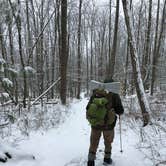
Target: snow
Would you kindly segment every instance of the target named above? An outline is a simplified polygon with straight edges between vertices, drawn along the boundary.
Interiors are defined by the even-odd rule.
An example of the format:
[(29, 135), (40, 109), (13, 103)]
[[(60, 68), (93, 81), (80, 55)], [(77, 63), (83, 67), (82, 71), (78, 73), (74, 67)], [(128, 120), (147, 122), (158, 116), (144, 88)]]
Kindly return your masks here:
[(8, 71), (15, 75), (15, 76), (19, 75), (19, 71), (13, 68), (8, 68)]
[(9, 98), (9, 94), (5, 92), (4, 93), (0, 93), (0, 97), (7, 98), (5, 99)]
[(7, 78), (3, 78), (2, 80), (3, 84), (7, 86), (8, 87), (13, 87), (13, 82)]
[[(151, 114), (151, 110), (146, 96), (145, 91), (143, 84), (143, 81), (141, 75), (140, 65), (139, 61), (138, 54), (136, 47), (136, 42), (134, 34), (134, 28), (132, 22), (133, 24), (132, 20), (132, 16), (129, 6), (129, 2), (127, 1), (123, 1), (123, 6), (124, 12), (126, 23), (127, 28), (130, 40), (131, 46), (133, 53), (130, 53), (134, 55), (131, 56), (133, 60), (132, 59), (132, 64), (133, 64), (135, 65), (131, 65), (135, 68), (135, 73), (139, 89), (139, 92), (138, 91), (137, 91), (137, 96), (140, 95), (141, 96), (141, 100), (143, 101), (146, 111), (150, 114)], [(138, 93), (139, 93), (141, 93), (139, 94)]]
[(0, 64), (6, 64), (6, 61), (2, 58), (0, 58)]
[[(10, 152), (14, 151), (15, 155), (13, 159), (9, 159), (7, 163), (0, 164), (6, 166), (64, 166), (68, 163), (73, 160), (82, 160), (86, 161), (88, 153), (90, 132), (90, 127), (86, 119), (85, 112), (85, 108), (87, 104), (88, 100), (87, 99), (83, 99), (79, 101), (74, 101), (69, 108), (70, 115), (67, 118), (65, 122), (55, 129), (51, 129), (44, 133), (39, 132), (31, 133), (27, 140), (23, 140), (16, 146), (11, 148), (16, 150), (9, 150)], [(116, 166), (134, 166), (152, 166), (152, 163), (145, 159), (143, 154), (136, 148), (139, 141), (138, 136), (131, 130), (130, 126), (126, 122), (124, 117), (122, 117), (122, 127), (123, 153), (120, 153), (119, 132), (118, 122), (117, 124), (115, 137), (113, 145), (112, 156)], [(101, 161), (102, 163), (103, 157), (103, 149), (104, 145), (103, 143), (103, 139), (101, 139), (97, 154), (97, 162)], [(36, 160), (33, 160), (33, 155), (35, 156)], [(85, 166), (87, 164), (81, 164), (81, 166)], [(79, 165), (79, 163), (75, 165)]]
[(4, 59), (0, 58), (0, 72), (4, 72), (4, 64), (6, 64), (6, 61)]
[(36, 70), (30, 66), (26, 66), (25, 69), (26, 72), (28, 73), (32, 73), (32, 74), (36, 73)]

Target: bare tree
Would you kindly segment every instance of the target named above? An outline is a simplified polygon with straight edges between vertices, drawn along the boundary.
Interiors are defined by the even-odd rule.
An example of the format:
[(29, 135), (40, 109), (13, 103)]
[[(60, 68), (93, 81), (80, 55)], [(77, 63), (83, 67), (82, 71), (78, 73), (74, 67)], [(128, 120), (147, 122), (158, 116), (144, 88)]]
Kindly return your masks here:
[(119, 17), (119, 10), (120, 0), (116, 0), (116, 14), (115, 18), (114, 31), (113, 45), (112, 46), (111, 56), (110, 71), (109, 77), (112, 78), (113, 78), (114, 72), (115, 61), (117, 46), (117, 41), (118, 31)]
[(3, 33), (2, 23), (0, 26), (0, 46), (1, 54), (3, 58), (3, 59), (7, 61), (7, 55), (5, 45)]
[(111, 24), (112, 18), (111, 20), (112, 16), (112, 0), (110, 0), (109, 3), (109, 29), (108, 44), (108, 49), (109, 47), (108, 52), (108, 59), (109, 61), (107, 71), (108, 77), (111, 70)]
[(151, 89), (150, 93), (151, 91), (151, 95), (153, 95), (154, 81), (155, 83), (156, 76), (157, 66), (160, 53), (160, 49), (162, 40), (162, 37), (164, 37), (164, 29), (166, 28), (165, 24), (166, 20), (166, 0), (164, 2), (163, 12), (162, 14), (161, 27), (159, 35), (159, 38), (158, 35), (158, 30), (159, 18), (159, 14), (160, 0), (158, 0), (158, 7), (157, 11), (156, 24), (155, 41), (155, 43), (153, 53), (152, 67), (152, 71), (151, 86), (150, 91)]
[(21, 7), (20, 0), (17, 0), (18, 9), (18, 13), (16, 17), (13, 6), (11, 0), (9, 0), (9, 3), (12, 10), (12, 13), (15, 19), (18, 33), (18, 37), (19, 51), (20, 59), (22, 67), (23, 77), (23, 88), (24, 86), (23, 91), (23, 106), (26, 107), (26, 103), (27, 91), (27, 82), (26, 77), (25, 64), (23, 56), (22, 40), (21, 29), (21, 12), (20, 14)]
[(66, 98), (67, 82), (67, 74), (66, 76), (67, 68), (68, 57), (67, 48), (67, 0), (61, 0), (61, 43), (60, 48), (61, 46), (60, 51), (61, 49), (60, 56), (60, 70), (61, 82), (60, 93), (62, 104), (66, 104)]
[(81, 84), (81, 48), (80, 50), (81, 44), (80, 45), (81, 35), (81, 22), (82, 10), (81, 12), (82, 4), (82, 0), (79, 0), (79, 13), (78, 28), (78, 50), (77, 48), (78, 59), (77, 66), (78, 64), (77, 68), (78, 72), (77, 70), (78, 77), (77, 88), (77, 96), (78, 100), (80, 98)]
[(141, 76), (140, 66), (138, 57), (137, 52), (135, 40), (132, 27), (131, 19), (131, 15), (127, 0), (122, 0), (124, 13), (125, 17), (126, 24), (128, 35), (128, 36), (130, 43), (130, 49), (131, 61), (133, 69), (135, 83), (137, 95), (138, 96), (139, 104), (141, 109), (144, 122), (144, 126), (147, 125), (147, 124), (149, 120), (149, 116), (148, 112), (150, 112), (150, 108), (145, 92), (142, 79)]
[(99, 22), (100, 28), (98, 28), (98, 50), (96, 56), (97, 54), (98, 64), (98, 78), (99, 80), (103, 80), (104, 74), (104, 68), (105, 70), (104, 65), (103, 67), (105, 57), (106, 57), (104, 53), (104, 46), (106, 42), (106, 26), (107, 28), (106, 15), (108, 13), (104, 12), (103, 12), (99, 18)]
[[(58, 39), (57, 32), (58, 27), (57, 25), (59, 20), (58, 20), (59, 18), (57, 17), (58, 9), (59, 11), (57, 4), (54, 4), (54, 9), (56, 12), (55, 11), (54, 22), (54, 38), (55, 39), (51, 40), (51, 46), (52, 44), (51, 48), (52, 48), (51, 52), (52, 56), (52, 61), (51, 66), (52, 72), (51, 70), (52, 76), (51, 78), (52, 84), (55, 80), (55, 75), (56, 67), (55, 69), (56, 63), (55, 63), (57, 52), (56, 53), (57, 41), (57, 37)], [(51, 94), (51, 98), (54, 98), (54, 91), (56, 91), (52, 88)]]
[[(148, 62), (150, 58), (150, 40), (151, 30), (152, 14), (152, 0), (149, 0), (149, 10), (148, 23), (147, 30), (145, 36), (146, 34), (145, 49), (143, 57), (142, 68), (143, 68), (142, 75), (144, 81), (144, 85), (146, 85), (146, 81), (148, 77), (149, 73), (148, 66), (147, 67), (148, 63)], [(146, 89), (146, 86), (145, 87)]]

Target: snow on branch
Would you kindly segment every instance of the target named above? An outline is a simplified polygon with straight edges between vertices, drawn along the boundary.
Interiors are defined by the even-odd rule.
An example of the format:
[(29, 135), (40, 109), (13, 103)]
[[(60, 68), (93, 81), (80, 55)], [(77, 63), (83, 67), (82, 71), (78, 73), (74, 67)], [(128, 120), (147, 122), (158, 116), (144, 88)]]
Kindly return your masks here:
[(30, 66), (27, 66), (24, 68), (27, 74), (35, 74), (36, 72), (36, 70)]
[(136, 45), (133, 27), (132, 22), (132, 17), (131, 12), (129, 6), (129, 2), (126, 0), (122, 0), (124, 13), (125, 17), (125, 19), (128, 35), (130, 43), (130, 53), (132, 62), (133, 72), (135, 73), (134, 76), (135, 83), (137, 95), (139, 102), (143, 117), (144, 122), (144, 126), (147, 125), (148, 121), (149, 121), (149, 117), (148, 113), (152, 112), (151, 111), (147, 98), (143, 84), (143, 79), (142, 81), (140, 66), (139, 62), (138, 53), (136, 47)]
[(4, 72), (4, 64), (6, 64), (6, 61), (4, 59), (0, 58), (0, 72)]
[(9, 98), (9, 94), (5, 92), (4, 93), (0, 93), (0, 98), (5, 98), (5, 99)]
[(6, 64), (6, 61), (2, 58), (0, 58), (0, 66), (2, 63), (2, 65)]
[(2, 81), (3, 85), (9, 88), (12, 87), (13, 87), (13, 83), (10, 79), (9, 81), (9, 78), (3, 78)]
[(8, 68), (8, 71), (14, 76), (15, 76), (19, 75), (19, 71), (13, 68)]

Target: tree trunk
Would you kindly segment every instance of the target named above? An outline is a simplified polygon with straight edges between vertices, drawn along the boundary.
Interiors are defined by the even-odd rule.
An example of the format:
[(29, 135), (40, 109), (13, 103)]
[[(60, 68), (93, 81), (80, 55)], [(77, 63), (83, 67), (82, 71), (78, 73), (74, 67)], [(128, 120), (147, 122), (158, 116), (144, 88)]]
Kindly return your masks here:
[(9, 3), (12, 10), (13, 15), (15, 19), (18, 33), (18, 37), (19, 51), (20, 59), (22, 67), (23, 75), (23, 104), (24, 108), (26, 108), (26, 104), (27, 90), (27, 83), (26, 78), (27, 80), (26, 76), (25, 65), (23, 56), (22, 41), (21, 28), (22, 30), (21, 25), (21, 13), (20, 8), (21, 10), (21, 5), (20, 0), (17, 1), (18, 7), (18, 14), (16, 17), (14, 10), (11, 0), (9, 0)]
[(93, 33), (94, 35), (93, 28), (93, 17), (91, 21), (92, 23), (91, 24), (91, 28), (90, 39), (91, 43), (90, 41), (91, 45), (91, 50), (90, 63), (90, 78), (92, 81), (94, 73), (93, 68), (93, 56), (94, 58), (93, 51)]
[[(55, 68), (56, 62), (55, 64), (56, 55), (56, 51), (57, 37), (57, 24), (58, 20), (57, 15), (57, 10), (60, 10), (58, 9), (57, 8), (57, 3), (56, 6), (54, 8), (56, 12), (55, 11), (54, 22), (54, 39), (53, 43), (51, 39), (52, 47), (52, 52), (51, 50), (52, 55), (51, 70), (51, 82), (53, 83), (55, 80), (55, 70), (56, 72)], [(53, 88), (52, 87), (51, 94), (51, 98), (54, 98), (54, 93), (55, 89)]]
[[(29, 57), (31, 52), (30, 50), (31, 50), (32, 45), (31, 34), (30, 27), (29, 14), (29, 7), (28, 0), (26, 0), (26, 17), (27, 21), (26, 19), (27, 23), (27, 57)], [(29, 64), (32, 64), (32, 60), (31, 58), (31, 63)]]
[(89, 54), (88, 45), (89, 37), (87, 33), (86, 22), (86, 18), (84, 18), (84, 32), (85, 44), (85, 48), (86, 52), (85, 50), (86, 54), (86, 82), (87, 96), (89, 93)]
[(7, 62), (7, 54), (4, 41), (4, 37), (3, 33), (2, 24), (0, 26), (0, 46), (1, 54), (4, 60)]
[(136, 43), (137, 48), (137, 52), (139, 52), (139, 48), (140, 36), (141, 25), (141, 21), (142, 17), (141, 19), (142, 15), (142, 10), (143, 4), (143, 0), (141, 0), (141, 5), (139, 10), (139, 14), (138, 18), (139, 16), (138, 21), (138, 25), (137, 30), (138, 28), (137, 33), (137, 41), (136, 39), (137, 45)]
[(129, 53), (130, 55), (129, 46), (129, 39), (127, 39), (127, 46), (126, 44), (127, 50), (126, 54), (125, 67), (125, 73), (124, 86), (124, 94), (122, 95), (126, 96), (127, 84), (127, 72), (129, 61)]
[[(165, 28), (166, 16), (166, 0), (164, 2), (163, 12), (162, 14), (161, 27), (159, 36), (159, 40), (158, 37), (158, 30), (159, 16), (160, 0), (158, 0), (158, 8), (157, 12), (156, 25), (155, 40), (154, 50), (153, 53), (152, 68), (152, 74), (151, 83), (150, 94), (153, 95), (154, 82), (155, 82), (156, 77), (156, 73), (157, 67), (156, 69), (158, 62), (158, 60), (160, 53), (161, 42), (162, 40), (164, 30), (166, 27)], [(158, 44), (157, 42), (158, 40)]]
[(150, 40), (151, 30), (152, 14), (152, 0), (149, 0), (149, 12), (148, 21), (148, 25), (146, 33), (145, 49), (143, 58), (142, 69), (143, 69), (142, 74), (143, 79), (144, 83), (144, 87), (147, 89), (148, 88), (146, 84), (147, 79), (149, 74), (148, 66), (148, 62), (150, 58)]
[(109, 77), (111, 69), (111, 24), (112, 18), (111, 20), (112, 14), (112, 0), (110, 0), (109, 3), (109, 29), (108, 44), (108, 48), (109, 46), (108, 51), (108, 62), (109, 60), (107, 71), (107, 76)]
[(104, 70), (103, 66), (104, 62), (103, 64), (104, 58), (104, 45), (106, 38), (105, 40), (106, 26), (105, 15), (103, 15), (101, 22), (102, 26), (101, 24), (101, 29), (99, 33), (99, 44), (98, 49), (99, 47), (98, 56), (98, 76), (100, 81), (103, 81), (104, 77)]
[(134, 35), (133, 28), (132, 30), (131, 16), (127, 0), (122, 0), (124, 13), (125, 17), (126, 26), (127, 28), (128, 36), (130, 43), (130, 51), (131, 59), (133, 70), (135, 83), (136, 89), (137, 94), (139, 103), (141, 110), (144, 122), (144, 126), (148, 124), (149, 119), (149, 115), (148, 112), (150, 112), (150, 108), (145, 92), (142, 79), (141, 76), (140, 66), (138, 57), (137, 52), (135, 40)]
[(61, 80), (60, 95), (62, 104), (66, 104), (67, 85), (67, 64), (68, 60), (67, 45), (67, 0), (61, 0), (61, 46), (60, 51), (61, 49), (60, 56), (60, 70)]
[(117, 0), (116, 3), (116, 13), (115, 20), (114, 31), (114, 35), (112, 49), (111, 54), (110, 73), (109, 77), (112, 78), (113, 78), (114, 72), (115, 61), (117, 46), (118, 29), (119, 19), (119, 10), (120, 0)]
[(81, 22), (82, 10), (81, 12), (82, 4), (82, 0), (80, 0), (79, 3), (79, 13), (78, 28), (78, 46), (77, 53), (78, 57), (77, 62), (77, 72), (78, 76), (77, 81), (77, 99), (80, 99), (81, 83), (81, 51), (80, 47), (81, 33)]
[[(8, 30), (9, 38), (10, 52), (10, 59), (13, 66), (14, 64), (14, 59), (13, 55), (14, 55), (13, 51), (14, 51), (13, 41), (13, 37), (12, 32), (13, 34), (12, 29), (12, 18), (8, 18), (10, 19), (8, 25)], [(9, 17), (10, 17), (10, 16), (9, 15)]]

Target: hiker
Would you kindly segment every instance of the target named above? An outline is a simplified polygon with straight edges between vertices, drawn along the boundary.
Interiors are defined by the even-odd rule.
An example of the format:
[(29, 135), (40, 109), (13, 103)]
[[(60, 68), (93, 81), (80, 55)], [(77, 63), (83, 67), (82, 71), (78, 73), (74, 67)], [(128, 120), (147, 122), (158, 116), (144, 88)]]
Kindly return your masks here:
[[(95, 166), (95, 163), (96, 153), (101, 135), (102, 134), (103, 134), (105, 149), (104, 160), (104, 164), (111, 164), (112, 162), (111, 156), (112, 144), (114, 137), (114, 128), (116, 124), (117, 115), (119, 115), (123, 114), (124, 110), (121, 100), (119, 95), (111, 92), (107, 92), (107, 90), (101, 89), (94, 89), (91, 97), (86, 108), (86, 117), (90, 123), (91, 125), (91, 129), (90, 144), (88, 158), (87, 166)], [(110, 80), (105, 80), (104, 83), (113, 82), (112, 78), (111, 80), (109, 79)]]

